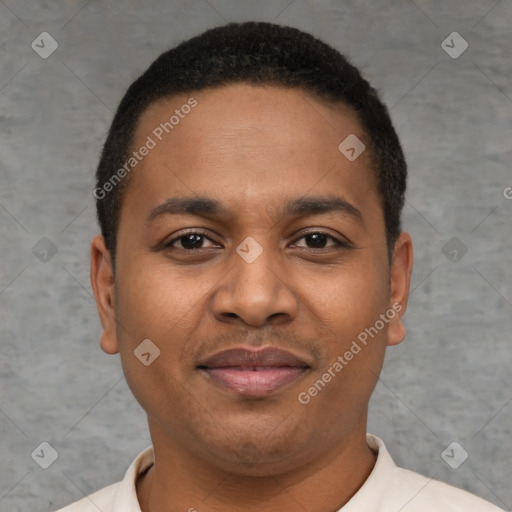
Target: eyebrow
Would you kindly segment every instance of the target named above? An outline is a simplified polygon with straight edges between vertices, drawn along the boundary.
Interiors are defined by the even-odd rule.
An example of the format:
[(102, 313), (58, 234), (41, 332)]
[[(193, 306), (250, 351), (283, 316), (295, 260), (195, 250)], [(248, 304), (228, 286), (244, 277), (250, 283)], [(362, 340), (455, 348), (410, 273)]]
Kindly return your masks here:
[[(361, 222), (364, 220), (360, 210), (344, 199), (337, 196), (306, 196), (290, 200), (285, 203), (283, 210), (284, 216), (291, 217), (302, 217), (311, 215), (338, 212), (344, 215), (350, 216)], [(197, 197), (172, 197), (168, 199), (163, 203), (152, 209), (149, 213), (146, 220), (148, 223), (160, 216), (166, 214), (170, 215), (175, 214), (190, 214), (207, 217), (217, 217), (228, 214), (229, 210), (222, 203), (215, 199), (203, 196)]]

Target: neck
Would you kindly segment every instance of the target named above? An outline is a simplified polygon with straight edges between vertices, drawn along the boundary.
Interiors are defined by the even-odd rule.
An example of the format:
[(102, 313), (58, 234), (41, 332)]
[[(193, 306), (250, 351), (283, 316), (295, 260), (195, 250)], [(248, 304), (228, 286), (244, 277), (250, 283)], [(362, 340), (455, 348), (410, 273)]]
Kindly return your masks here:
[(171, 443), (157, 443), (160, 439), (152, 434), (156, 462), (137, 482), (137, 494), (142, 512), (173, 511), (230, 512), (240, 510), (240, 503), (244, 503), (244, 512), (257, 512), (284, 510), (291, 512), (303, 512), (310, 509), (319, 512), (331, 512), (344, 506), (366, 481), (376, 463), (376, 456), (366, 444), (365, 428), (352, 433), (336, 445), (331, 446), (328, 453), (319, 454), (315, 459), (287, 471), (263, 476), (247, 476), (220, 469), (205, 460), (201, 460)]

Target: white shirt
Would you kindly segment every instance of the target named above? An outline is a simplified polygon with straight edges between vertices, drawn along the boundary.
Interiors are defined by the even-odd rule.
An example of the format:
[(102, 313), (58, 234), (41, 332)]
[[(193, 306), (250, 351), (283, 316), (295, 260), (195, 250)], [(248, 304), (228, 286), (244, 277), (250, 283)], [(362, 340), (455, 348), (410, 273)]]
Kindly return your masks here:
[[(376, 463), (371, 473), (363, 485), (357, 492), (338, 512), (504, 512), (503, 510), (465, 491), (441, 482), (427, 478), (416, 473), (396, 466), (381, 439), (367, 433), (367, 442), (371, 449), (378, 453)], [(102, 489), (56, 512), (59, 512), (131, 512), (141, 512), (137, 497), (135, 484), (138, 476), (153, 464), (154, 456), (153, 447), (149, 446), (138, 455), (128, 468), (123, 480)]]

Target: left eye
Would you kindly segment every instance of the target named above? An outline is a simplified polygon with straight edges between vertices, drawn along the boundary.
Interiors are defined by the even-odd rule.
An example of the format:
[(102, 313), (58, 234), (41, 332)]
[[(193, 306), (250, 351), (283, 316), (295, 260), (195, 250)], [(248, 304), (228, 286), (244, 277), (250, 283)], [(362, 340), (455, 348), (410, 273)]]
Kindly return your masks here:
[(330, 246), (340, 246), (344, 245), (344, 244), (332, 236), (325, 233), (317, 232), (313, 232), (304, 235), (297, 240), (309, 239), (313, 246), (308, 248), (322, 249), (326, 247), (325, 244), (329, 238), (335, 242)]

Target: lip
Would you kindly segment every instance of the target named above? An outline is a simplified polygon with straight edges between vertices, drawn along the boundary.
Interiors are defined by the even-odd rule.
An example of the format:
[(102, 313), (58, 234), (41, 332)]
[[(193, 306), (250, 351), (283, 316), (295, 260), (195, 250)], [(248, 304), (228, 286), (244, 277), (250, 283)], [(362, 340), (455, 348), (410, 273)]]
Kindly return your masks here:
[(263, 397), (275, 392), (299, 380), (311, 367), (306, 361), (290, 352), (272, 347), (267, 347), (257, 350), (239, 347), (219, 352), (202, 361), (197, 368), (218, 384), (240, 395), (251, 397)]

